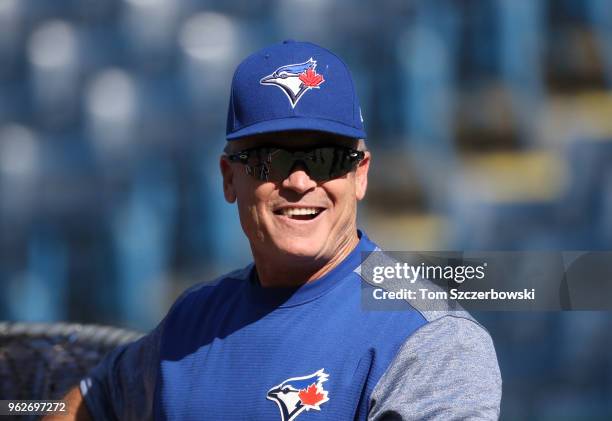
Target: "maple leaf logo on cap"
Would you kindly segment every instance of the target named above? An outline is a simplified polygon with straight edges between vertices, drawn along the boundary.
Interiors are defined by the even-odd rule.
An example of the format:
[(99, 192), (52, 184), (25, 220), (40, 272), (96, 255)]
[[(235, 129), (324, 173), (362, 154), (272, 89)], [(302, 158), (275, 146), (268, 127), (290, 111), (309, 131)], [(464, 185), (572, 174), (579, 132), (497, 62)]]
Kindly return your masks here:
[(316, 72), (313, 68), (309, 68), (303, 73), (299, 75), (299, 79), (302, 81), (305, 86), (313, 88), (316, 87), (318, 88), (319, 85), (325, 81), (322, 75), (316, 73)]

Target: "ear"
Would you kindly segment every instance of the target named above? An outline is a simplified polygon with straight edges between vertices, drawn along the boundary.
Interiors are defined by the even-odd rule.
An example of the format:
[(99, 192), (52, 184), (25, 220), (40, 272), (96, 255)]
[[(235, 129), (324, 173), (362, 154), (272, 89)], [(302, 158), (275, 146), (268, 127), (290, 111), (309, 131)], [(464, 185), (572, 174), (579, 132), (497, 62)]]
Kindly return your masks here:
[(226, 156), (222, 155), (220, 158), (220, 168), (222, 176), (223, 182), (223, 188), (224, 196), (227, 202), (232, 203), (236, 202), (236, 193), (234, 185), (234, 169)]
[(365, 156), (363, 160), (361, 160), (355, 172), (356, 192), (356, 200), (362, 200), (365, 196), (367, 188), (368, 176), (369, 168), (371, 159), (371, 155), (369, 151), (365, 151)]

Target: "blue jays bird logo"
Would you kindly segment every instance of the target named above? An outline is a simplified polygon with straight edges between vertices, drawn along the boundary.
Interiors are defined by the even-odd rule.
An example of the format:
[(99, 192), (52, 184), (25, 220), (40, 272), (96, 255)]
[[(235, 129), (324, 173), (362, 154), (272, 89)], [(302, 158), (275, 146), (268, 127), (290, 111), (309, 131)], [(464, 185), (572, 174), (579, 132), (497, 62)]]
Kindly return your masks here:
[(322, 75), (316, 73), (317, 62), (311, 57), (308, 61), (302, 63), (285, 65), (278, 68), (271, 74), (264, 77), (260, 80), (260, 84), (265, 85), (271, 85), (279, 87), (285, 94), (288, 98), (293, 109), (302, 96), (308, 91), (312, 89), (319, 89), (319, 87), (325, 80)]
[(325, 373), (323, 368), (308, 376), (290, 378), (284, 381), (280, 384), (271, 388), (267, 394), (267, 399), (274, 401), (278, 406), (281, 413), (281, 421), (292, 421), (305, 410), (308, 411), (312, 409), (321, 410), (320, 405), (329, 401), (328, 391), (324, 390), (323, 383), (328, 380), (329, 375)]

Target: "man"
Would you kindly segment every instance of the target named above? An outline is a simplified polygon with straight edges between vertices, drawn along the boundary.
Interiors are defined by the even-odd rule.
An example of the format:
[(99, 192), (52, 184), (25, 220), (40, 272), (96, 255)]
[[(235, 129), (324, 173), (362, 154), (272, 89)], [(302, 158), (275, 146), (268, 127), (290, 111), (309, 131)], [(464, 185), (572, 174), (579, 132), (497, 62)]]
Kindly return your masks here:
[(109, 419), (312, 420), (496, 419), (499, 414), (501, 381), (495, 352), (489, 334), (463, 311), (421, 311), (407, 304), (404, 311), (367, 311), (361, 303), (361, 289), (368, 286), (360, 276), (361, 258), (378, 248), (356, 226), (356, 203), (365, 196), (371, 155), (365, 147), (361, 113), (351, 77), (345, 63), (328, 51), (313, 44), (286, 41), (251, 55), (237, 68), (233, 79), (227, 130), (228, 145), (220, 161), (225, 199), (237, 203), (241, 224), (251, 246), (254, 264), (221, 277), (212, 284), (196, 285), (181, 296), (157, 328), (139, 341), (112, 352), (67, 398), (72, 409), (80, 408), (82, 418)]

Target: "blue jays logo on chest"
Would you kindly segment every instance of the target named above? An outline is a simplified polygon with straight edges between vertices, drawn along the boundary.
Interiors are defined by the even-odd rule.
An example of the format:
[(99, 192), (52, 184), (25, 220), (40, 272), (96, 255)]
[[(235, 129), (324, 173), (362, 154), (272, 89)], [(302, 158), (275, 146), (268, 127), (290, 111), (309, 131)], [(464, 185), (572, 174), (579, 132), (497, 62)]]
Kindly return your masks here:
[(275, 386), (270, 389), (267, 394), (267, 399), (274, 401), (278, 405), (281, 415), (281, 421), (292, 421), (304, 411), (317, 410), (321, 410), (320, 405), (329, 401), (328, 392), (324, 388), (323, 383), (328, 380), (329, 375), (322, 368), (314, 373), (306, 376), (290, 378)]
[(312, 58), (302, 63), (285, 65), (278, 68), (271, 74), (264, 77), (260, 80), (260, 84), (265, 85), (271, 85), (280, 88), (285, 94), (289, 100), (292, 107), (294, 109), (298, 102), (305, 93), (312, 89), (319, 89), (319, 87), (325, 80), (323, 75), (316, 73), (317, 62)]

